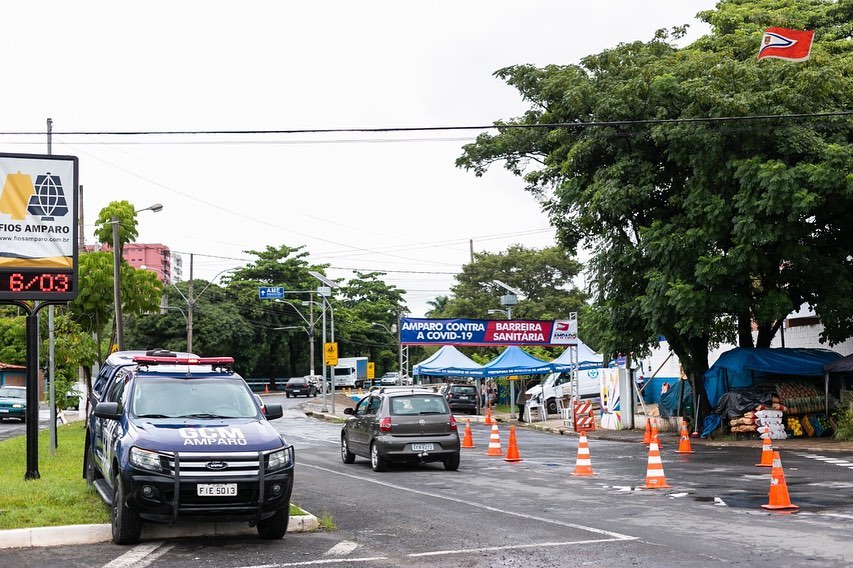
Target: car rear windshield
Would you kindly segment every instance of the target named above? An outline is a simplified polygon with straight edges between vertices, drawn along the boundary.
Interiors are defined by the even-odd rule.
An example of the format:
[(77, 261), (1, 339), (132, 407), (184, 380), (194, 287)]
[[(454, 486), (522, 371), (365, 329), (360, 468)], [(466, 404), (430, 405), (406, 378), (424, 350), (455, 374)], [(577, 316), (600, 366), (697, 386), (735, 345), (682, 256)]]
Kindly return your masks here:
[(289, 379), (287, 384), (298, 385), (302, 385), (307, 384), (308, 380), (304, 378), (293, 378)]
[(252, 394), (241, 380), (217, 378), (202, 378), (194, 379), (163, 377), (138, 377), (132, 399), (132, 411), (135, 416), (142, 418), (177, 418), (181, 417), (202, 418), (255, 418), (258, 414), (258, 407)]
[(472, 386), (450, 386), (450, 392), (457, 394), (461, 394), (476, 395), (476, 389)]
[(449, 409), (443, 397), (430, 394), (426, 395), (397, 396), (390, 399), (390, 413), (393, 415), (416, 415), (439, 414), (449, 414)]

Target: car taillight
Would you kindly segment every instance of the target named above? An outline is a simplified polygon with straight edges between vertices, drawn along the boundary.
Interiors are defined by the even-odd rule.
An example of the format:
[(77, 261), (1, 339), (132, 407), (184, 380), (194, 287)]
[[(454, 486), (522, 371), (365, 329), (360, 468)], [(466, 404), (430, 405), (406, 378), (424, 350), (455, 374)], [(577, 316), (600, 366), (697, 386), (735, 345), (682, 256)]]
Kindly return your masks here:
[(457, 422), (453, 415), (450, 415), (449, 426), (450, 424), (450, 429), (456, 431), (457, 429)]
[(391, 421), (390, 417), (382, 417), (379, 422), (379, 430), (383, 432), (391, 432)]

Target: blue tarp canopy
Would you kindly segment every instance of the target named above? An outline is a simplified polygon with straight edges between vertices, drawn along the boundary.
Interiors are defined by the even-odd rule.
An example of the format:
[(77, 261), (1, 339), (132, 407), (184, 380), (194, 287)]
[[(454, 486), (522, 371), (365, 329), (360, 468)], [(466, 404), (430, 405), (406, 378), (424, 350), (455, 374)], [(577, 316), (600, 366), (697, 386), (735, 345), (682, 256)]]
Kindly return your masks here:
[(420, 363), (414, 366), (413, 375), (418, 376), (424, 375), (431, 376), (470, 376), (470, 372), (479, 370), (483, 367), (457, 350), (454, 346), (446, 345), (441, 348), (428, 358)]
[(532, 375), (549, 373), (553, 372), (555, 366), (551, 363), (537, 358), (529, 354), (517, 346), (510, 346), (494, 359), (482, 366), (483, 367), (473, 375), (481, 377), (491, 377), (521, 375)]
[[(585, 370), (599, 368), (603, 367), (603, 356), (595, 352), (583, 342), (578, 339), (577, 354), (577, 362), (579, 370)], [(572, 366), (571, 355), (571, 348), (566, 348), (564, 352), (558, 357), (551, 362), (555, 365), (554, 372), (565, 372), (570, 371)]]
[(755, 381), (772, 376), (801, 376), (824, 377), (824, 366), (841, 358), (837, 352), (826, 349), (788, 348), (736, 348), (722, 354), (719, 358), (704, 375), (706, 391), (712, 408), (716, 407), (720, 397), (729, 389), (751, 387)]

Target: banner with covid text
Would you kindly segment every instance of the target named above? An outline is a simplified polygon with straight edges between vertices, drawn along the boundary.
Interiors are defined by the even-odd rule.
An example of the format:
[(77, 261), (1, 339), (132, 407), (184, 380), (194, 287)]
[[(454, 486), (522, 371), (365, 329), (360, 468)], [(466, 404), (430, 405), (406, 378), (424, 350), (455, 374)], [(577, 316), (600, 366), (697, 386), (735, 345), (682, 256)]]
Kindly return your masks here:
[(577, 320), (554, 320), (550, 321), (532, 320), (491, 320), (455, 319), (402, 318), (400, 332), (400, 343), (404, 345), (453, 345), (462, 346), (557, 345), (562, 346), (577, 345)]

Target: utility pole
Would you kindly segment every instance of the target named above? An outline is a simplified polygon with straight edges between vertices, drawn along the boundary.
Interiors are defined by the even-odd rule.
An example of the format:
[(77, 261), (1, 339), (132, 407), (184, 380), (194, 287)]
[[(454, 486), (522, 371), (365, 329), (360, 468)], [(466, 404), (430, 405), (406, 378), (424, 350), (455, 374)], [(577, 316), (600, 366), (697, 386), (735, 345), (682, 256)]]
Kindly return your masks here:
[(188, 307), (187, 314), (187, 353), (193, 353), (193, 319), (194, 303), (195, 301), (193, 297), (193, 253), (190, 253), (190, 255), (188, 289), (187, 302)]

